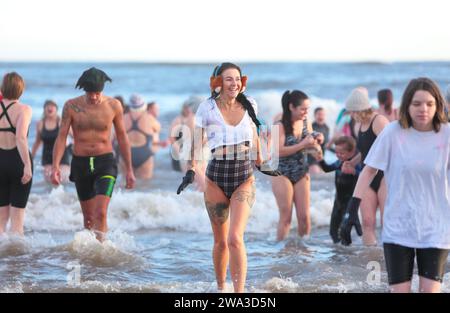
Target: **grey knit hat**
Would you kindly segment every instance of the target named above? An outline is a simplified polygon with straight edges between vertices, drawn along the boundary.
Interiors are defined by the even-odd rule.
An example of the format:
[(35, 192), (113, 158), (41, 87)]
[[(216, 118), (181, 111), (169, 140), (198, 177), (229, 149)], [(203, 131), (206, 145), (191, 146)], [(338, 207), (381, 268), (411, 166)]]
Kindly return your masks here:
[(369, 101), (368, 90), (364, 87), (358, 87), (353, 90), (345, 102), (345, 107), (347, 111), (363, 111), (371, 108), (371, 105)]

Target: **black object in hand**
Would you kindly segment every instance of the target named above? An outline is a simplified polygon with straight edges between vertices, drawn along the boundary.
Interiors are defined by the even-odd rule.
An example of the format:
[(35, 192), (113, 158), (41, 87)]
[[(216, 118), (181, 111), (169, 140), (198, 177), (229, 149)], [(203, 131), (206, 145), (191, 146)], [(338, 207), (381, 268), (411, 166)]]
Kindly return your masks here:
[(261, 167), (257, 165), (254, 166), (259, 170), (257, 171), (259, 171), (264, 174), (266, 175), (273, 176), (280, 176), (283, 174), (280, 171), (276, 170), (261, 170)]
[(361, 225), (359, 219), (358, 215), (358, 211), (361, 199), (354, 197), (352, 197), (349, 202), (340, 227), (340, 231), (341, 243), (344, 245), (349, 245), (352, 243), (351, 236), (351, 231), (353, 226), (354, 226), (358, 235), (361, 236), (363, 234)]
[(188, 170), (182, 180), (182, 182), (178, 188), (177, 190), (177, 194), (179, 194), (190, 184), (194, 181), (195, 173), (193, 170)]

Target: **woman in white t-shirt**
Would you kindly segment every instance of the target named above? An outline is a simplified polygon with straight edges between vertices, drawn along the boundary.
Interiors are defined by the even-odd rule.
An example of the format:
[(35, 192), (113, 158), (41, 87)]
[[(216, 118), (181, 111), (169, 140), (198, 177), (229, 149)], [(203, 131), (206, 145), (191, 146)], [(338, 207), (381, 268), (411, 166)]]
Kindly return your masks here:
[(409, 83), (403, 95), (400, 110), (400, 120), (388, 124), (377, 138), (365, 160), (366, 165), (361, 174), (341, 226), (341, 236), (347, 243), (351, 243), (350, 231), (354, 225), (359, 233), (361, 229), (358, 219), (358, 207), (362, 196), (366, 191), (377, 170), (384, 170), (387, 188), (382, 237), (389, 283), (392, 292), (410, 292), (415, 255), (417, 259), (419, 279), (419, 291), (424, 292), (439, 292), (450, 247), (450, 175), (450, 130), (444, 111), (445, 102), (437, 84), (428, 78), (416, 78)]
[(256, 160), (256, 165), (262, 164), (256, 128), (261, 125), (256, 117), (257, 111), (256, 103), (243, 94), (246, 84), (247, 77), (242, 75), (239, 67), (231, 63), (224, 63), (216, 67), (210, 80), (212, 95), (209, 99), (201, 103), (196, 113), (194, 139), (191, 164), (177, 192), (181, 192), (186, 186), (194, 180), (196, 162), (202, 155), (201, 150), (203, 133), (206, 133), (207, 143), (212, 152), (212, 157), (208, 164), (206, 172), (206, 184), (204, 196), (205, 204), (210, 220), (214, 236), (213, 259), (218, 289), (224, 290), (228, 263), (230, 263), (230, 272), (235, 292), (244, 292), (247, 268), (247, 262), (246, 251), (243, 237), (251, 207), (255, 200), (255, 191), (253, 171), (251, 159)]

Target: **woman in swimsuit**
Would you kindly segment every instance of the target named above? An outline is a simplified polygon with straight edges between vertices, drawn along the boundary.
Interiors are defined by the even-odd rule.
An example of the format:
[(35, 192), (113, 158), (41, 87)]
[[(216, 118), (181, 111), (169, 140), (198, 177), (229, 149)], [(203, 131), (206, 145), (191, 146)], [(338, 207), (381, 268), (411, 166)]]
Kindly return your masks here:
[[(356, 122), (354, 129), (357, 136), (357, 147), (360, 153), (350, 161), (344, 163), (343, 172), (346, 165), (354, 168), (358, 162), (364, 168), (364, 161), (377, 137), (389, 122), (387, 118), (373, 110), (370, 104), (367, 89), (363, 87), (359, 87), (354, 89), (346, 101), (346, 110), (351, 113)], [(364, 244), (368, 246), (372, 246), (377, 244), (376, 237), (376, 216), (377, 208), (380, 208), (380, 220), (382, 226), (383, 218), (384, 204), (386, 196), (386, 187), (383, 173), (380, 169), (370, 185), (370, 189), (365, 193), (361, 203), (361, 208), (363, 240)]]
[(308, 165), (305, 150), (313, 148), (320, 149), (318, 145), (322, 144), (324, 139), (322, 134), (312, 135), (312, 125), (307, 121), (307, 117), (310, 101), (307, 95), (301, 91), (297, 90), (287, 91), (283, 94), (282, 101), (283, 114), (280, 121), (274, 125), (279, 125), (279, 165), (278, 169), (283, 175), (272, 178), (272, 188), (279, 209), (280, 215), (277, 231), (277, 240), (282, 240), (286, 238), (289, 233), (292, 217), (293, 204), (295, 204), (298, 223), (298, 234), (303, 237), (309, 235), (311, 227), (310, 216), (310, 178), (308, 172)]
[(142, 179), (151, 179), (153, 175), (154, 159), (153, 157), (154, 153), (152, 149), (154, 145), (158, 144), (155, 140), (154, 136), (156, 124), (155, 119), (151, 114), (147, 112), (147, 103), (138, 95), (131, 95), (129, 106), (130, 111), (124, 115), (124, 121), (131, 147), (132, 164), (136, 177)]
[[(32, 157), (34, 158), (41, 144), (43, 144), (41, 163), (44, 168), (44, 177), (46, 182), (51, 183), (51, 173), (53, 156), (52, 158), (54, 144), (59, 132), (60, 120), (58, 113), (58, 106), (54, 101), (48, 100), (44, 104), (44, 114), (42, 119), (37, 123), (36, 130), (36, 138), (32, 148)], [(69, 172), (70, 174), (70, 148), (67, 146), (60, 164), (62, 179), (63, 182), (68, 182)]]

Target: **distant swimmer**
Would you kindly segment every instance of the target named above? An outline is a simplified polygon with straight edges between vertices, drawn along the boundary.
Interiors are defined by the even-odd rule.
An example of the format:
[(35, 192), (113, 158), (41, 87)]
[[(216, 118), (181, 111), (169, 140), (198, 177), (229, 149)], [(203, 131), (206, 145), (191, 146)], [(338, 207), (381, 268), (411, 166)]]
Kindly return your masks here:
[(381, 89), (383, 90), (379, 90), (377, 94), (379, 106), (378, 113), (384, 116), (391, 122), (395, 120), (398, 120), (399, 116), (398, 109), (393, 107), (393, 94), (391, 90), (389, 89)]
[[(44, 177), (47, 182), (51, 182), (51, 175), (53, 152), (54, 144), (58, 135), (61, 120), (58, 114), (58, 106), (53, 100), (47, 100), (44, 104), (44, 111), (43, 118), (36, 124), (36, 138), (32, 148), (32, 157), (34, 158), (40, 145), (43, 144), (41, 163), (44, 168)], [(70, 165), (71, 147), (67, 145), (60, 165), (62, 176), (62, 182), (67, 182), (70, 170)]]
[[(172, 168), (176, 171), (180, 171), (184, 173), (187, 171), (188, 163), (183, 159), (183, 155), (191, 152), (185, 150), (190, 148), (190, 144), (184, 144), (185, 142), (190, 140), (190, 136), (183, 136), (183, 132), (188, 132), (193, 135), (195, 128), (195, 113), (198, 107), (204, 100), (204, 98), (197, 96), (191, 96), (183, 103), (180, 115), (175, 118), (171, 123), (168, 141), (171, 145), (171, 152)], [(197, 160), (196, 169), (195, 181), (198, 191), (204, 192), (205, 188), (205, 175), (206, 167), (210, 154), (208, 146), (206, 144), (206, 136), (204, 136), (202, 143), (202, 159)]]
[(60, 162), (64, 153), (67, 137), (70, 127), (72, 127), (74, 140), (70, 179), (75, 184), (84, 217), (84, 227), (94, 231), (98, 240), (103, 241), (107, 230), (107, 210), (116, 180), (117, 172), (116, 161), (112, 153), (111, 132), (113, 124), (122, 157), (126, 166), (126, 188), (134, 188), (135, 180), (131, 162), (130, 146), (124, 126), (122, 106), (116, 99), (103, 95), (104, 82), (112, 80), (102, 71), (95, 68), (91, 68), (83, 73), (75, 86), (84, 90), (86, 95), (68, 100), (64, 106), (60, 130), (54, 146), (52, 170), (52, 182), (59, 185), (61, 181)]
[[(153, 146), (158, 144), (156, 134), (155, 127), (159, 132), (160, 126), (154, 116), (147, 111), (147, 104), (141, 96), (137, 94), (133, 94), (130, 98), (129, 105), (129, 112), (124, 115), (124, 122), (131, 148), (132, 165), (135, 172), (136, 177), (140, 179), (150, 179), (153, 177), (154, 161), (154, 155)], [(125, 162), (121, 162), (123, 168), (127, 168)]]
[(32, 182), (33, 168), (31, 155), (29, 151), (27, 137), (32, 115), (32, 111), (31, 106), (18, 102), (25, 88), (25, 83), (21, 76), (14, 72), (5, 74), (1, 87), (1, 93), (3, 98), (0, 102), (0, 235), (5, 232), (9, 220), (11, 233), (19, 235), (23, 235), (23, 226), (25, 214), (25, 208), (27, 204)]

